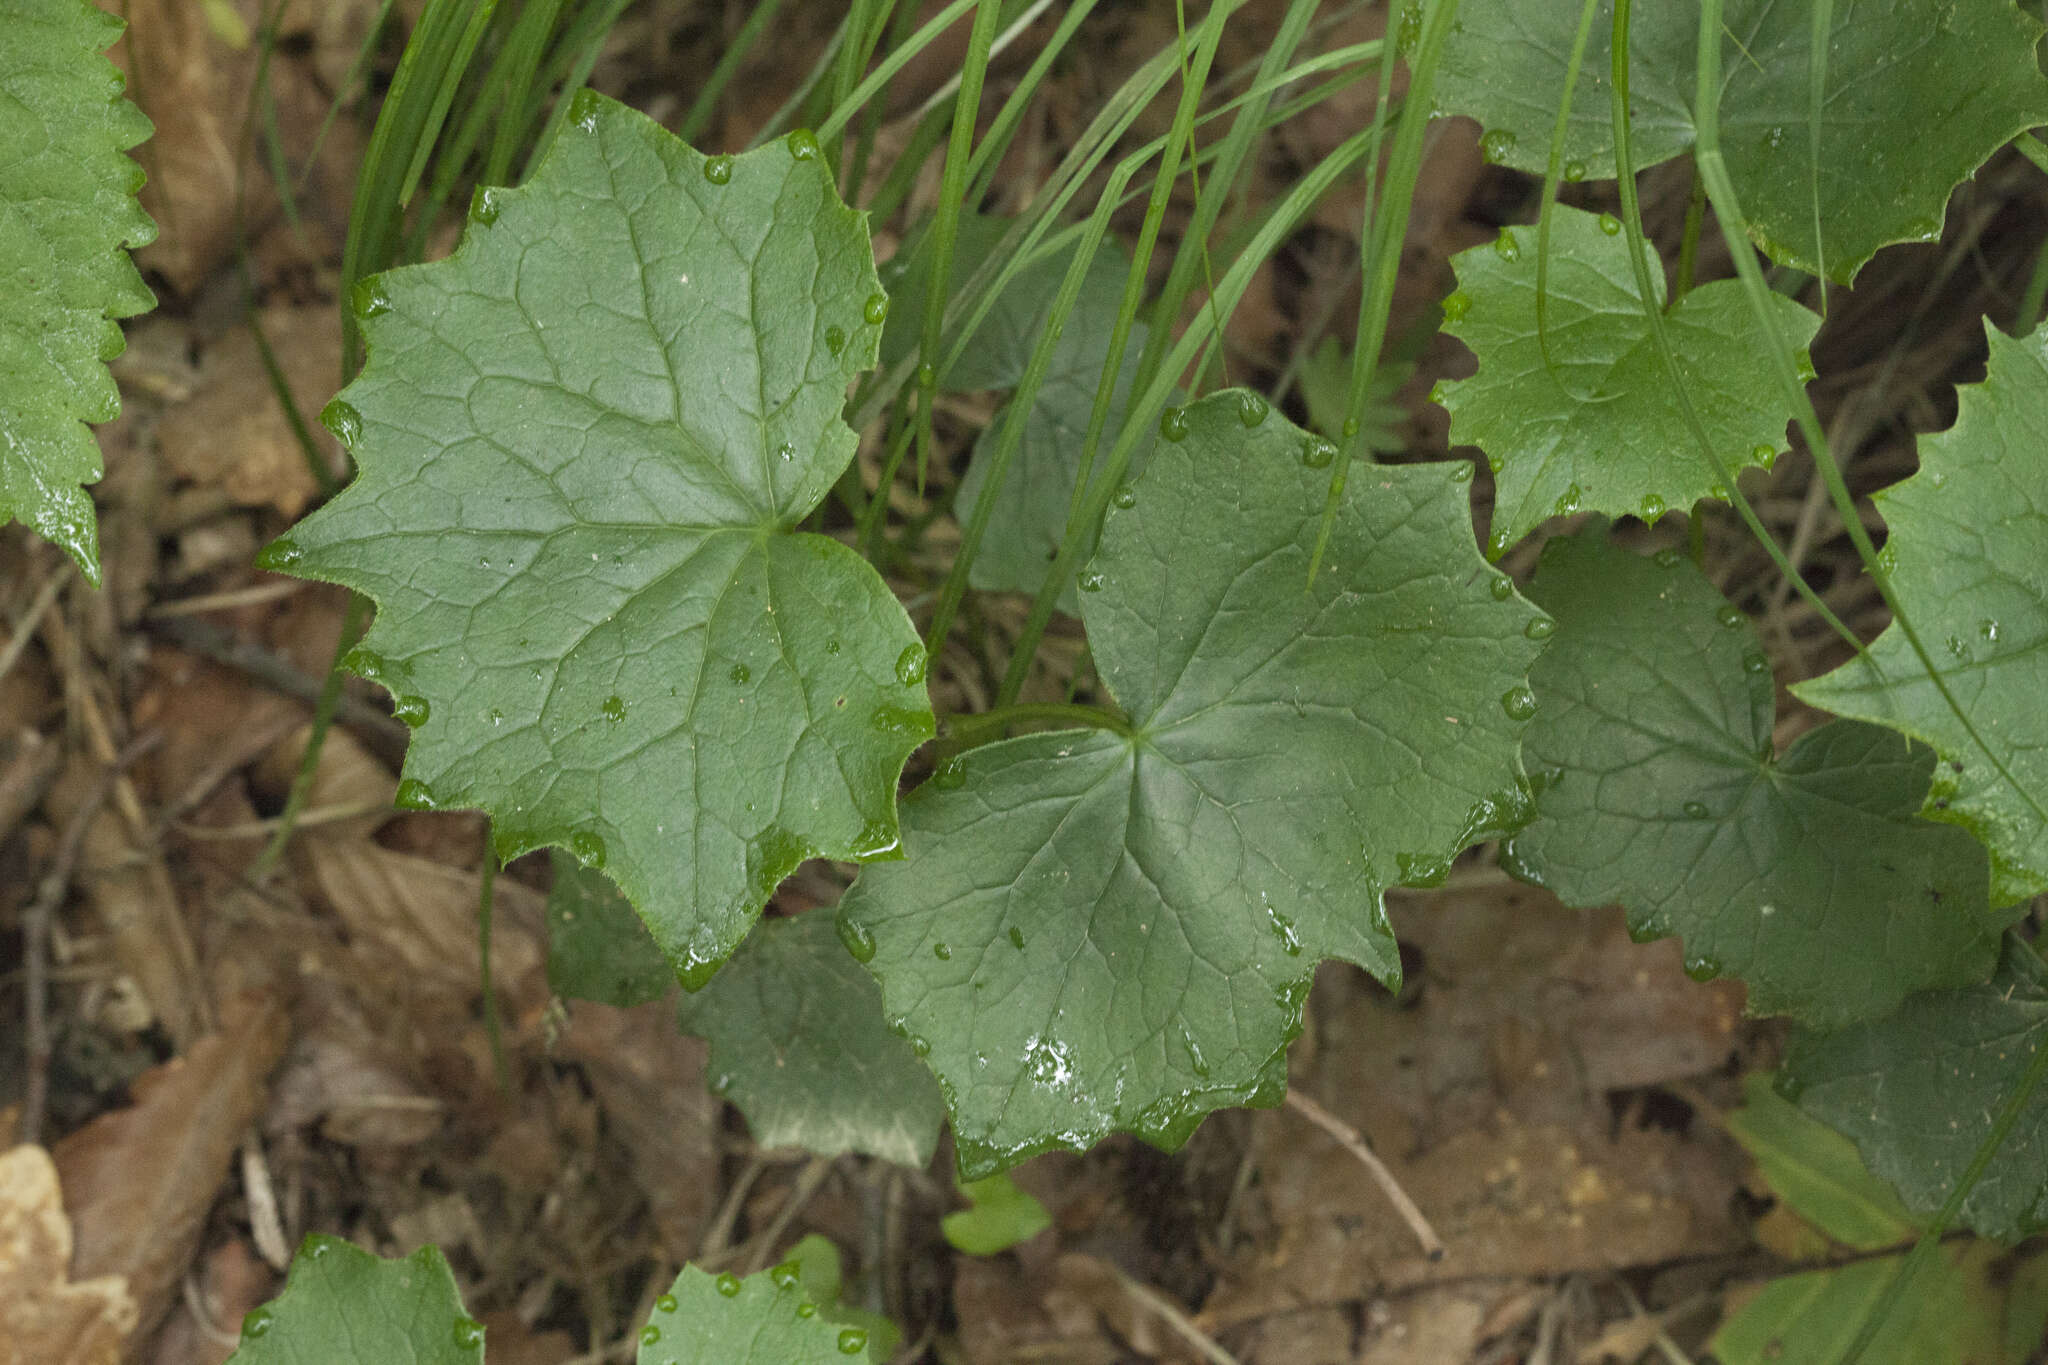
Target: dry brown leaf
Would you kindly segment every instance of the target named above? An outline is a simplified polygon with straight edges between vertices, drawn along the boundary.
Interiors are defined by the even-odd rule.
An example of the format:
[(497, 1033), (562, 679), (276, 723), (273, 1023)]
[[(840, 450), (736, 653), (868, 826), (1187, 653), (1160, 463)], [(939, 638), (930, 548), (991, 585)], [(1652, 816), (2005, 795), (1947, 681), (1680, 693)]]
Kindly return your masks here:
[(247, 1129), (265, 1105), (266, 1078), (284, 1049), (289, 1029), (286, 1013), (271, 995), (254, 993), (233, 999), (223, 1008), (221, 1029), (135, 1081), (131, 1107), (103, 1114), (59, 1143), (54, 1156), (70, 1201), (76, 1234), (75, 1273), (87, 1276), (117, 1274), (125, 1277), (137, 1304), (141, 1332), (151, 1331), (167, 1309), (195, 1251), (207, 1215)]
[(411, 1059), (379, 1034), (360, 1006), (331, 979), (311, 981), (306, 992), (306, 1020), (277, 1077), (264, 1131), (273, 1135), (318, 1124), (324, 1137), (343, 1146), (394, 1150), (420, 1144), (439, 1130), (445, 1120), (447, 1104), (423, 1084)]
[(525, 1324), (515, 1310), (500, 1310), (483, 1314), (489, 1365), (562, 1365), (579, 1354), (572, 1339), (563, 1332), (551, 1330), (537, 1332)]
[(72, 1226), (64, 1211), (57, 1168), (43, 1147), (24, 1145), (0, 1154), (0, 1365), (112, 1365), (120, 1359), (122, 1346), (138, 1323), (137, 1305), (119, 1274), (71, 1281)]
[[(157, 1336), (154, 1348), (146, 1357), (151, 1365), (223, 1365), (239, 1344), (238, 1326), (246, 1314), (273, 1296), (278, 1286), (277, 1276), (244, 1241), (234, 1239), (215, 1248), (203, 1257), (201, 1267), (193, 1282), (193, 1294), (177, 1304)], [(204, 1324), (193, 1313), (195, 1302), (208, 1317)]]
[[(296, 517), (320, 490), (273, 388), (249, 327), (240, 325), (217, 339), (205, 352), (194, 394), (165, 413), (157, 430), (163, 456), (175, 474), (204, 486), (219, 486), (238, 505), (272, 507), (288, 518)], [(304, 418), (331, 470), (337, 470), (338, 446), (312, 419), (332, 392), (340, 369), (340, 335), (332, 306), (266, 308), (257, 319)]]
[(671, 1004), (659, 1001), (627, 1010), (578, 1000), (556, 1055), (581, 1062), (612, 1130), (630, 1156), (638, 1183), (646, 1191), (665, 1252), (680, 1263), (695, 1253), (703, 1227), (713, 1212), (718, 1156), (714, 1139), (719, 1107), (704, 1086), (705, 1044), (679, 1033)]
[[(1013, 1362), (1058, 1361), (1065, 1365), (1114, 1365), (1128, 1356), (1104, 1331), (1092, 1310), (1068, 1300), (1054, 1305), (1049, 1268), (1045, 1275), (1022, 1272), (1007, 1258), (956, 1258), (952, 1298), (962, 1355), (973, 1365), (1009, 1365)], [(1054, 1306), (1064, 1310), (1055, 1317)]]

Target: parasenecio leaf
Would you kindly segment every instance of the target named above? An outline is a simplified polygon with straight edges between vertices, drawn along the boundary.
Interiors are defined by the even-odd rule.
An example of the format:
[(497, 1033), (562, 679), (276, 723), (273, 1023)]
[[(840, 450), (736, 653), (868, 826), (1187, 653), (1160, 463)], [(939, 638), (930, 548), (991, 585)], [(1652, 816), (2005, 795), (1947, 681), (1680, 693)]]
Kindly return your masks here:
[(872, 363), (885, 311), (862, 217), (839, 202), (815, 142), (803, 133), (739, 157), (704, 158), (643, 116), (594, 94), (579, 94), (568, 125), (525, 187), (478, 192), (464, 244), (449, 260), (378, 275), (355, 300), (369, 348), (368, 366), (324, 415), (361, 464), (356, 482), (264, 553), (267, 566), (351, 586), (378, 602), (378, 619), (349, 666), (389, 689), (417, 733), (407, 755), (400, 804), (488, 810), (502, 857), (552, 843), (605, 870), (639, 911), (685, 985), (701, 985), (746, 934), (771, 889), (804, 857), (877, 858), (897, 848), (895, 785), (905, 759), (932, 731), (921, 646), (907, 617), (874, 570), (838, 541), (793, 530), (845, 469), (857, 440), (839, 415), (851, 375)]
[(841, 945), (830, 914), (815, 912), (762, 921), (712, 983), (680, 1004), (682, 1030), (709, 1040), (712, 1088), (742, 1109), (758, 1146), (794, 1146), (826, 1157), (854, 1151), (921, 1168), (930, 1161), (945, 1112), (937, 1086), (908, 1043), (885, 1029), (880, 990)]
[[(1915, 996), (1889, 1016), (1835, 1034), (1796, 1036), (1787, 1056), (1781, 1086), (1805, 1110), (1853, 1139), (1870, 1169), (1893, 1184), (1908, 1208), (1924, 1216), (1939, 1209), (1991, 1130), (1994, 1120), (2048, 1042), (2048, 965), (2017, 936), (2009, 936), (1998, 972), (1985, 984)], [(1958, 1222), (1986, 1236), (2009, 1242), (2048, 1228), (2048, 1086), (2038, 1084), (1992, 1163), (1962, 1204)]]
[(549, 935), (548, 976), (551, 992), (560, 997), (589, 1000), (620, 1007), (630, 1007), (658, 999), (670, 989), (674, 979), (665, 957), (629, 903), (608, 878), (558, 849), (551, 852), (554, 881), (546, 907)]
[(1874, 496), (1891, 532), (1883, 553), (1893, 590), (1904, 605), (1946, 686), (1970, 721), (1962, 720), (1927, 674), (1898, 625), (1889, 626), (1862, 658), (1792, 689), (1807, 703), (1888, 726), (1936, 748), (1941, 757), (1927, 814), (1965, 826), (1991, 850), (1994, 901), (2013, 903), (2048, 890), (2048, 710), (2041, 705), (2048, 683), (2048, 467), (2048, 331), (2017, 340), (1987, 327), (1990, 351), (1984, 383), (1959, 389), (1959, 416), (1949, 431), (1921, 438), (1919, 472)]
[(482, 1365), (485, 1329), (466, 1314), (450, 1267), (438, 1248), (428, 1245), (401, 1259), (384, 1260), (341, 1239), (317, 1234), (307, 1237), (293, 1260), (284, 1291), (246, 1316), (231, 1365), (385, 1365), (398, 1360), (414, 1365)]
[(0, 521), (17, 520), (67, 552), (90, 582), (99, 582), (97, 528), (92, 502), (81, 486), (101, 476), (100, 450), (86, 423), (111, 421), (119, 412), (119, 393), (106, 365), (125, 347), (116, 319), (148, 311), (156, 302), (126, 252), (155, 240), (156, 227), (134, 197), (144, 181), (141, 168), (123, 152), (150, 137), (152, 124), (123, 94), (126, 82), (102, 53), (122, 34), (123, 22), (84, 0), (0, 0), (0, 25), (7, 32), (7, 58), (0, 66)]
[[(1488, 550), (1497, 556), (1548, 517), (1586, 511), (1655, 519), (1667, 509), (1687, 510), (1699, 499), (1728, 497), (1672, 393), (1636, 292), (1626, 240), (1614, 218), (1557, 205), (1554, 214), (1543, 342), (1538, 334), (1535, 232), (1505, 227), (1496, 241), (1455, 256), (1458, 288), (1445, 302), (1445, 329), (1471, 347), (1479, 360), (1475, 377), (1439, 385), (1440, 400), (1452, 415), (1451, 441), (1480, 446), (1496, 474), (1495, 519)], [(1791, 411), (1777, 399), (1767, 352), (1750, 341), (1752, 324), (1740, 283), (1724, 279), (1689, 291), (1663, 320), (1700, 421), (1730, 471), (1753, 465), (1769, 466), (1784, 446)], [(1789, 298), (1773, 294), (1770, 307), (1788, 345), (1803, 355), (1819, 324), (1818, 316)], [(1652, 279), (1661, 292), (1662, 267), (1653, 264)]]
[(837, 1322), (822, 1314), (803, 1290), (801, 1265), (787, 1261), (765, 1272), (741, 1278), (729, 1273), (714, 1275), (686, 1265), (668, 1292), (658, 1298), (650, 1322), (641, 1330), (637, 1365), (844, 1365), (876, 1359), (867, 1329)]
[(1750, 1008), (1832, 1028), (1885, 1013), (1913, 991), (1982, 980), (1997, 962), (1997, 933), (1987, 907), (1988, 871), (1982, 849), (1961, 830), (1916, 819), (1935, 756), (1877, 727), (1840, 721), (1808, 733), (1773, 756), (1773, 679), (1752, 624), (1674, 550), (1650, 560), (1619, 549), (1598, 530), (1548, 543), (1529, 595), (1557, 620), (1557, 633), (1530, 675), (1541, 708), (1524, 744), (1538, 786), (1536, 818), (1503, 849), (1503, 865), (1579, 907), (1621, 903), (1637, 936), (1681, 935), (1695, 975), (1733, 974), (1748, 983)]
[(962, 1176), (973, 1180), (1050, 1147), (1082, 1148), (1115, 1129), (1174, 1145), (1217, 1106), (1277, 1101), (1315, 963), (1338, 956), (1394, 982), (1400, 963), (1380, 898), (1389, 885), (1437, 881), (1470, 839), (1515, 823), (1526, 804), (1516, 744), (1533, 706), (1523, 675), (1539, 647), (1526, 628), (1539, 618), (1475, 553), (1467, 495), (1469, 465), (1359, 466), (1351, 472), (1328, 555), (1311, 588), (1306, 569), (1326, 499), (1331, 446), (1233, 390), (1170, 413), (1150, 467), (1105, 521), (1099, 551), (1080, 579), (1084, 618), (1101, 675), (1129, 716), (1128, 728), (1044, 733), (968, 751), (905, 802), (906, 864), (866, 869), (841, 905), (842, 934), (880, 980), (892, 1021), (922, 1047), (946, 1091)]
[[(1812, 164), (1808, 131), (1810, 8), (1767, 0), (1729, 0), (1724, 9), (1722, 146), (1731, 177), (1757, 243), (1777, 262), (1818, 273), (1844, 283), (1884, 244), (1937, 239), (1950, 191), (2011, 137), (2048, 119), (2048, 84), (2033, 58), (2042, 25), (2008, 0), (1836, 0), (1832, 10), (1818, 168)], [(1492, 160), (1542, 175), (1580, 12), (1577, 4), (1468, 0), (1433, 85), (1438, 112), (1470, 115), (1487, 129), (1481, 144)], [(1639, 167), (1647, 167), (1691, 149), (1699, 4), (1689, 0), (1633, 7), (1630, 38), (1631, 142)], [(1612, 0), (1601, 1), (1575, 91), (1565, 146), (1567, 179), (1612, 177), (1614, 171), (1609, 78)], [(1816, 190), (1823, 241), (1813, 242)]]

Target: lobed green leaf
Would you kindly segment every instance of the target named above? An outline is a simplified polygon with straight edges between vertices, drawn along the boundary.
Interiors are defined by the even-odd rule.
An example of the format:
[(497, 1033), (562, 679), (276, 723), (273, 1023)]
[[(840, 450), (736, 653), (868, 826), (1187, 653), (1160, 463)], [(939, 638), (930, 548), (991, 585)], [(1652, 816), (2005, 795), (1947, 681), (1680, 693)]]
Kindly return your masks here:
[(1597, 531), (1548, 544), (1529, 594), (1557, 620), (1557, 634), (1529, 674), (1541, 708), (1524, 744), (1538, 787), (1536, 819), (1503, 849), (1503, 865), (1579, 907), (1621, 902), (1636, 936), (1681, 935), (1694, 975), (1734, 974), (1748, 983), (1750, 1008), (1831, 1028), (1883, 1014), (1915, 990), (1981, 981), (1996, 964), (1998, 932), (1987, 908), (1988, 869), (1982, 849), (1962, 831), (1914, 818), (1929, 782), (1934, 755), (1876, 727), (1838, 721), (1802, 736), (1781, 755), (1772, 755), (1773, 682), (1752, 624), (1675, 551), (1650, 561), (1613, 546)]
[(401, 804), (488, 810), (502, 857), (553, 844), (608, 872), (636, 907), (686, 985), (700, 985), (745, 936), (767, 895), (804, 857), (879, 858), (896, 849), (895, 785), (907, 755), (932, 732), (921, 645), (880, 576), (840, 542), (792, 530), (845, 470), (857, 441), (839, 415), (850, 377), (873, 362), (885, 310), (862, 217), (839, 202), (815, 142), (800, 134), (740, 157), (703, 158), (645, 117), (588, 92), (526, 186), (479, 191), (464, 244), (451, 259), (376, 276), (358, 298), (370, 362), (325, 416), (361, 464), (356, 482), (265, 552), (266, 565), (354, 587), (379, 603), (378, 620), (348, 666), (388, 688), (417, 732), (406, 759)]
[(1106, 518), (1097, 555), (1079, 581), (1092, 651), (1130, 727), (1033, 735), (969, 751), (905, 804), (906, 864), (866, 869), (841, 906), (843, 933), (880, 979), (893, 1022), (922, 1047), (946, 1091), (962, 1175), (974, 1179), (1053, 1146), (1081, 1148), (1117, 1129), (1172, 1146), (1217, 1106), (1278, 1100), (1314, 964), (1338, 956), (1395, 982), (1400, 962), (1380, 898), (1389, 885), (1438, 881), (1470, 840), (1516, 822), (1527, 802), (1515, 749), (1533, 704), (1522, 678), (1539, 647), (1526, 628), (1539, 617), (1475, 554), (1468, 501), (1469, 465), (1359, 467), (1352, 473), (1322, 570), (1304, 591), (1334, 449), (1233, 390), (1168, 414), (1150, 467)]
[(441, 1251), (430, 1244), (401, 1259), (384, 1260), (337, 1237), (309, 1235), (292, 1261), (285, 1289), (274, 1299), (250, 1312), (243, 1321), (239, 1345), (229, 1365), (389, 1365), (400, 1360), (412, 1365), (482, 1365), (485, 1329), (466, 1314), (452, 1273)]

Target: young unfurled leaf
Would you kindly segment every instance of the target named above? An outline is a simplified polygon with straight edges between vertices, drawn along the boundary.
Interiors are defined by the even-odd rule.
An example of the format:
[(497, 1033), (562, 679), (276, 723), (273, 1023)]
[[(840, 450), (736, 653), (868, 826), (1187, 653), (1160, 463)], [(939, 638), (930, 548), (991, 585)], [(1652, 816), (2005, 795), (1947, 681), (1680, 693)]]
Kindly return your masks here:
[(1736, 975), (1748, 983), (1750, 1008), (1832, 1028), (1885, 1013), (1914, 990), (1980, 981), (1996, 964), (1997, 936), (1986, 902), (1988, 874), (1983, 850), (1960, 830), (1914, 818), (1928, 785), (1933, 754), (1877, 727), (1838, 721), (1800, 737), (1779, 757), (1770, 753), (1774, 708), (1771, 672), (1751, 623), (1675, 551), (1659, 562), (1632, 555), (1593, 532), (1549, 543), (1529, 595), (1557, 619), (1557, 633), (1530, 675), (1540, 707), (1524, 749), (1538, 784), (1537, 818), (1508, 842), (1502, 863), (1578, 906), (1621, 902), (1637, 935), (1681, 935), (1694, 973)]
[[(1818, 168), (1812, 162), (1808, 129), (1810, 7), (1763, 0), (1729, 0), (1724, 9), (1722, 147), (1738, 197), (1760, 246), (1779, 263), (1817, 272), (1821, 264), (1813, 239), (1816, 173), (1826, 272), (1844, 284), (1882, 245), (1937, 238), (1950, 191), (2010, 138), (2048, 120), (2048, 84), (2033, 59), (2042, 25), (2008, 0), (1964, 0), (1932, 7), (1919, 0), (1877, 0), (1833, 6)], [(1543, 174), (1580, 10), (1577, 3), (1522, 4), (1512, 0), (1466, 0), (1434, 85), (1438, 110), (1475, 117), (1486, 128), (1481, 145), (1492, 161)], [(1630, 78), (1632, 150), (1641, 168), (1678, 155), (1694, 144), (1693, 96), (1699, 9), (1695, 0), (1632, 7)], [(1609, 77), (1612, 0), (1602, 0), (1574, 94), (1564, 156), (1567, 179), (1614, 176)]]
[(15, 519), (67, 552), (90, 582), (98, 583), (97, 530), (92, 502), (81, 486), (101, 475), (100, 449), (85, 423), (111, 421), (119, 412), (119, 394), (106, 365), (125, 345), (115, 319), (145, 312), (156, 302), (125, 251), (151, 242), (157, 228), (134, 198), (143, 181), (140, 166), (121, 153), (150, 137), (152, 124), (123, 96), (124, 80), (103, 53), (121, 34), (123, 22), (84, 0), (0, 0), (7, 55), (0, 63), (0, 523)]
[(664, 955), (630, 905), (608, 878), (557, 849), (552, 854), (554, 881), (547, 905), (549, 936), (548, 975), (550, 990), (557, 996), (628, 1007), (658, 999), (672, 987), (675, 979)]
[[(1536, 233), (1529, 228), (1506, 228), (1495, 242), (1454, 257), (1459, 287), (1445, 302), (1446, 330), (1472, 347), (1479, 361), (1475, 377), (1442, 385), (1442, 401), (1452, 416), (1451, 441), (1481, 447), (1497, 475), (1491, 553), (1500, 554), (1550, 516), (1587, 511), (1655, 519), (1667, 509), (1688, 510), (1700, 498), (1728, 496), (1676, 401), (1652, 340), (1617, 220), (1560, 206), (1554, 209), (1545, 321), (1548, 357), (1539, 341), (1536, 310)], [(1791, 413), (1776, 397), (1767, 351), (1751, 342), (1753, 324), (1739, 282), (1718, 280), (1690, 291), (1663, 320), (1685, 383), (1708, 435), (1730, 471), (1771, 463), (1784, 446)], [(1818, 316), (1787, 297), (1772, 295), (1773, 313), (1788, 345), (1802, 352), (1820, 324)]]
[(587, 93), (528, 185), (478, 193), (466, 242), (451, 259), (376, 276), (356, 299), (369, 349), (368, 367), (326, 413), (361, 465), (357, 482), (265, 552), (268, 566), (353, 586), (378, 602), (377, 622), (349, 665), (389, 689), (416, 730), (399, 799), (415, 807), (478, 806), (491, 812), (503, 856), (553, 843), (606, 870), (636, 907), (686, 984), (700, 984), (746, 934), (770, 890), (805, 856), (883, 857), (896, 847), (895, 784), (906, 756), (932, 733), (921, 646), (905, 614), (873, 569), (837, 541), (792, 531), (845, 469), (857, 440), (839, 416), (849, 376), (872, 362), (885, 311), (862, 218), (839, 202), (815, 142), (801, 134), (740, 157), (702, 158), (644, 116)]
[(1732, 1313), (1708, 1343), (1720, 1365), (1780, 1365), (1839, 1362), (1866, 1322), (1880, 1307), (1886, 1312), (1883, 1329), (1859, 1358), (1859, 1365), (2027, 1365), (2034, 1360), (2048, 1316), (2048, 1254), (2013, 1257), (1995, 1245), (1976, 1239), (1945, 1244), (1898, 1298), (1894, 1280), (1904, 1256), (1894, 1255), (1778, 1278)]
[(946, 1214), (942, 1220), (942, 1231), (948, 1243), (961, 1252), (978, 1256), (993, 1256), (1032, 1237), (1051, 1226), (1052, 1218), (1040, 1201), (1016, 1185), (1007, 1172), (999, 1172), (984, 1179), (966, 1182), (959, 1188), (972, 1207)]
[[(1992, 1128), (1996, 1116), (2048, 1041), (2048, 965), (2018, 937), (2009, 935), (1998, 973), (1984, 984), (1915, 996), (1889, 1016), (1835, 1034), (1798, 1036), (1786, 1059), (1784, 1084), (1801, 1108), (1853, 1138), (1870, 1169), (1893, 1184), (1908, 1208), (1924, 1216), (1940, 1208)], [(2048, 1084), (2038, 1085), (1988, 1170), (1963, 1203), (1959, 1222), (1985, 1236), (2010, 1241), (2048, 1228)]]
[(1968, 724), (1931, 681), (1896, 623), (1861, 658), (1792, 690), (1809, 704), (1889, 726), (1935, 747), (1941, 757), (1927, 814), (1967, 827), (1991, 850), (1994, 902), (2012, 903), (2048, 890), (2048, 628), (2048, 461), (2048, 330), (2018, 341), (1988, 328), (1990, 352), (1985, 382), (1960, 389), (1958, 421), (1949, 431), (1920, 439), (1920, 472), (1874, 496), (1891, 532), (1883, 554), (1893, 587)]
[(756, 1144), (766, 1148), (796, 1146), (827, 1157), (852, 1150), (920, 1168), (930, 1162), (945, 1109), (937, 1087), (908, 1041), (891, 1034), (884, 1025), (880, 990), (841, 945), (829, 912), (762, 921), (718, 977), (680, 1005), (680, 1026), (712, 1044), (708, 1069), (714, 1089), (746, 1114)]
[(1306, 569), (1329, 487), (1330, 447), (1236, 390), (1170, 414), (1149, 469), (1105, 520), (1099, 552), (1080, 577), (1084, 617), (1101, 675), (1129, 716), (1129, 729), (1044, 733), (971, 750), (905, 804), (906, 864), (866, 869), (840, 908), (844, 936), (881, 980), (886, 1004), (946, 1086), (963, 1176), (974, 1179), (1052, 1146), (1082, 1148), (1115, 1129), (1174, 1145), (1217, 1106), (1277, 1100), (1314, 964), (1338, 956), (1393, 982), (1400, 963), (1380, 899), (1387, 886), (1438, 880), (1469, 840), (1517, 821), (1525, 805), (1516, 742), (1534, 707), (1523, 677), (1540, 644), (1527, 631), (1539, 618), (1474, 552), (1464, 466), (1354, 467), (1321, 569), (1310, 587)]
[(399, 1360), (414, 1365), (480, 1365), (484, 1358), (484, 1327), (467, 1316), (451, 1270), (439, 1249), (429, 1245), (402, 1259), (385, 1260), (336, 1237), (309, 1235), (294, 1258), (285, 1288), (276, 1298), (247, 1314), (242, 1325), (240, 1343), (229, 1365), (388, 1365)]
[(861, 1308), (842, 1300), (842, 1263), (837, 1244), (815, 1232), (800, 1239), (783, 1261), (797, 1267), (801, 1289), (824, 1317), (839, 1325), (859, 1328), (867, 1333), (869, 1353), (878, 1359), (891, 1360), (903, 1336), (900, 1328), (886, 1315)]
[(1776, 1092), (1770, 1072), (1751, 1072), (1743, 1078), (1744, 1105), (1727, 1115), (1728, 1130), (1754, 1158), (1773, 1191), (1794, 1213), (1839, 1243), (1860, 1252), (1898, 1245), (1914, 1237), (1918, 1228), (1889, 1186), (1869, 1171), (1848, 1139), (1800, 1110)]

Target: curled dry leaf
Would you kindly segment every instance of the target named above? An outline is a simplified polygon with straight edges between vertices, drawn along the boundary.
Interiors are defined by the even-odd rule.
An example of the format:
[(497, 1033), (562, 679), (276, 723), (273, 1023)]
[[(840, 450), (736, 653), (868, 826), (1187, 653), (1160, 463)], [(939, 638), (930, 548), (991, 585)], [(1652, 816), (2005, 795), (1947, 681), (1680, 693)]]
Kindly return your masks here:
[(272, 995), (252, 992), (227, 1002), (219, 1031), (201, 1038), (181, 1055), (141, 1076), (133, 1086), (134, 1105), (102, 1115), (57, 1144), (54, 1160), (70, 1197), (76, 1235), (75, 1274), (124, 1276), (137, 1306), (140, 1328), (146, 1332), (161, 1318), (196, 1250), (204, 1222), (245, 1133), (264, 1105), (267, 1076), (284, 1049), (288, 1032), (287, 1014)]
[(0, 1365), (114, 1365), (137, 1320), (137, 1306), (122, 1275), (107, 1275), (71, 1282), (72, 1227), (64, 1212), (57, 1170), (45, 1149), (25, 1144), (0, 1155)]

